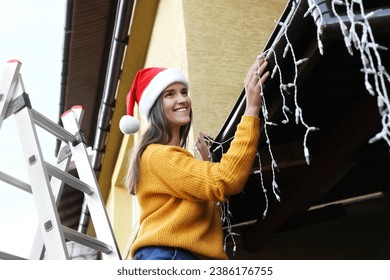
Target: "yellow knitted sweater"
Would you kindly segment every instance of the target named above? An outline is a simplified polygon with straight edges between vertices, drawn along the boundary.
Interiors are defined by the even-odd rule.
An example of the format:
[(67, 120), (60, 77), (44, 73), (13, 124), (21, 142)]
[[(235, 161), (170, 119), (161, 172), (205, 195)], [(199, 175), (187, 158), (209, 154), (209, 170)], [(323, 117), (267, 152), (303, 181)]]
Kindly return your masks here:
[(256, 152), (259, 136), (259, 118), (251, 116), (243, 116), (228, 151), (223, 155), (220, 162), (214, 163), (195, 159), (191, 153), (184, 149), (176, 146), (150, 144), (142, 154), (140, 165), (140, 178), (137, 188), (137, 197), (141, 208), (139, 233), (131, 248), (130, 254), (132, 258), (137, 249), (146, 246), (163, 246), (176, 247), (188, 250), (206, 259), (228, 259), (223, 249), (223, 232), (220, 217), (220, 210), (216, 202), (225, 201), (228, 196), (241, 192), (247, 180), (252, 167)]

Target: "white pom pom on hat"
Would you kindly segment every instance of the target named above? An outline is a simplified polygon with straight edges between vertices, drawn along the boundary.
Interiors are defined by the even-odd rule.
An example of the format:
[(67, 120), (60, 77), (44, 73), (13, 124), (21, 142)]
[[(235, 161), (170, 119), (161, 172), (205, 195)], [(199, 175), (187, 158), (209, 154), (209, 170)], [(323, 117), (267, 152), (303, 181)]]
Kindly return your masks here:
[(140, 124), (139, 120), (132, 116), (128, 115), (124, 115), (120, 120), (119, 127), (123, 134), (133, 134), (137, 132), (139, 130)]
[(188, 89), (189, 83), (186, 77), (178, 69), (172, 68), (150, 67), (138, 71), (126, 99), (127, 109), (127, 115), (123, 116), (122, 117), (119, 124), (122, 133), (127, 134), (135, 134), (139, 129), (140, 124), (138, 119), (134, 117), (134, 106), (136, 102), (138, 105), (140, 114), (143, 119), (147, 121), (149, 116), (150, 111), (160, 94), (170, 85), (176, 82), (183, 83)]

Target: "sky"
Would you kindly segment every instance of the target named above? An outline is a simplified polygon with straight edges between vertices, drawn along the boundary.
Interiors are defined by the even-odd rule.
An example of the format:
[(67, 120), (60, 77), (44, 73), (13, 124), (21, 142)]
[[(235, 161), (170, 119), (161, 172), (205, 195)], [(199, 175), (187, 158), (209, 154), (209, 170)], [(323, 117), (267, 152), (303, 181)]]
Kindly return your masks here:
[[(9, 59), (17, 59), (22, 63), (21, 70), (22, 79), (33, 108), (53, 121), (57, 123), (59, 112), (59, 102), (66, 6), (66, 0), (0, 0), (0, 83), (6, 64)], [(0, 181), (0, 251), (23, 257), (28, 258), (38, 222), (32, 195)], [(0, 170), (29, 184), (29, 179), (25, 165), (18, 133), (17, 133), (15, 120), (12, 115), (4, 121), (0, 130)], [(56, 138), (38, 127), (38, 135), (44, 157), (47, 162), (55, 163), (55, 154)]]

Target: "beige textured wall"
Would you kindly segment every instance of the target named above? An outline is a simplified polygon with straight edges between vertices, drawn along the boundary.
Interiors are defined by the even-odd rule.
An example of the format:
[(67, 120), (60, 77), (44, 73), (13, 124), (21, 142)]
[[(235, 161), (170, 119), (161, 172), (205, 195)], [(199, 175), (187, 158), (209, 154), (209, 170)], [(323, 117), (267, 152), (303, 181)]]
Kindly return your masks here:
[(146, 58), (145, 67), (156, 66), (179, 68), (186, 76), (188, 74), (187, 69), (186, 38), (183, 14), (182, 0), (160, 0), (151, 37), (148, 53)]
[(216, 136), (237, 99), (243, 87), (243, 81), (248, 69), (258, 54), (260, 54), (288, 0), (247, 0), (243, 1), (231, 0), (192, 1), (188, 0), (160, 0), (154, 27), (145, 66), (153, 66), (176, 67), (182, 70), (188, 77), (190, 81), (190, 93), (193, 101), (194, 121), (193, 131), (195, 135), (201, 130)]
[(247, 0), (243, 1), (235, 0), (224, 0), (196, 1), (184, 0), (183, 2), (188, 60), (188, 66), (193, 98), (195, 122), (194, 127), (195, 132), (202, 130), (216, 136), (237, 99), (243, 88), (243, 81), (250, 66), (258, 54), (262, 51), (282, 12), (287, 2), (286, 0)]

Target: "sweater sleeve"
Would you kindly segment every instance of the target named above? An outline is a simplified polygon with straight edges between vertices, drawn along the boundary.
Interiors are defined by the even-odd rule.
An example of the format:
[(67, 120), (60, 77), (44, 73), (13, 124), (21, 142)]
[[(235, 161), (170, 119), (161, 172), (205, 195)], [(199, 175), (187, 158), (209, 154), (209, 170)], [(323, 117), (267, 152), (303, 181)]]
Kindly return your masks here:
[(238, 126), (233, 140), (228, 151), (222, 156), (221, 161), (216, 163), (204, 161), (196, 159), (186, 150), (175, 146), (155, 145), (145, 150), (141, 163), (147, 165), (147, 173), (152, 179), (155, 189), (150, 191), (182, 198), (194, 201), (224, 201), (228, 196), (241, 192), (249, 176), (256, 153), (259, 136), (259, 118), (251, 116), (243, 116)]

